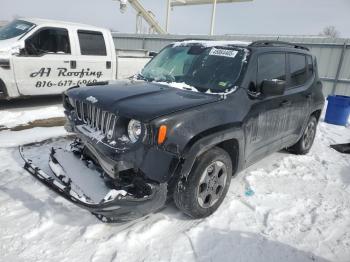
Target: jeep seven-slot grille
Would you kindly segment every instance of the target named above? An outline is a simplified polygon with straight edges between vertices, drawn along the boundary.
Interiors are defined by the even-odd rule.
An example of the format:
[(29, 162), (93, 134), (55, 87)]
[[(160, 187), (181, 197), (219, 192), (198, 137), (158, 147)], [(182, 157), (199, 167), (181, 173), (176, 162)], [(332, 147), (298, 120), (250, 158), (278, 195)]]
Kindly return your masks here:
[(115, 128), (118, 118), (115, 114), (105, 111), (104, 111), (90, 103), (79, 101), (75, 101), (75, 111), (78, 118), (80, 120), (90, 127), (98, 131), (100, 131), (110, 139), (112, 138), (115, 132)]

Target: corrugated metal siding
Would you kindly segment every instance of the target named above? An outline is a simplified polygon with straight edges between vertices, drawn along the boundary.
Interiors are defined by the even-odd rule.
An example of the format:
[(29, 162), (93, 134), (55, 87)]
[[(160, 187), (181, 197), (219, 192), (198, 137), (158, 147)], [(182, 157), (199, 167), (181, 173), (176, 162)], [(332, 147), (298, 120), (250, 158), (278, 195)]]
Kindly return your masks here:
[[(126, 34), (113, 33), (114, 41), (117, 49), (144, 49), (152, 51), (158, 51), (167, 45), (175, 41), (187, 39), (201, 39), (230, 40), (248, 41), (263, 40), (276, 40), (292, 42), (302, 44), (308, 47), (317, 58), (318, 62), (319, 74), (323, 82), (324, 89), (324, 94), (327, 95), (333, 92), (340, 95), (346, 95), (350, 96), (350, 43), (349, 39), (338, 38), (334, 39), (320, 37), (300, 36), (279, 36), (257, 35), (233, 35), (217, 36), (195, 35), (148, 35)], [(342, 61), (340, 66), (341, 59)]]

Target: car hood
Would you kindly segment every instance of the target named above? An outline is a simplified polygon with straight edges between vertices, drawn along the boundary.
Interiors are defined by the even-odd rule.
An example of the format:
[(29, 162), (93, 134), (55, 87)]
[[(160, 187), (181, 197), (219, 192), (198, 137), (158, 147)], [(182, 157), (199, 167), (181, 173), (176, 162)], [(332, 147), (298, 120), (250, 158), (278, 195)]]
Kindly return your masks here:
[(0, 52), (9, 52), (13, 46), (14, 46), (17, 41), (17, 38), (10, 38), (12, 39), (0, 40)]
[(208, 94), (180, 89), (157, 83), (126, 81), (108, 85), (73, 88), (65, 92), (68, 96), (76, 100), (85, 101), (94, 105), (107, 111), (114, 112), (122, 116), (128, 117), (147, 122), (158, 117), (194, 107), (218, 101), (222, 99), (220, 95)]

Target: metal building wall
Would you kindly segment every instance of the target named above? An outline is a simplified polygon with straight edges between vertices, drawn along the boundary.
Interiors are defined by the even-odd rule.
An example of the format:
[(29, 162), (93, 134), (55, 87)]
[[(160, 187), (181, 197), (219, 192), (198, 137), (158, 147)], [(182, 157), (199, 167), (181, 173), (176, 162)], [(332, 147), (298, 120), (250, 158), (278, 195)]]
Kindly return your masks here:
[(318, 62), (319, 74), (323, 82), (323, 86), (324, 94), (327, 95), (333, 93), (340, 95), (346, 95), (350, 96), (350, 39), (345, 39), (339, 38), (333, 39), (320, 37), (300, 36), (278, 36), (256, 35), (239, 35), (211, 36), (213, 37), (202, 35), (148, 35), (126, 34), (113, 33), (115, 45), (117, 49), (145, 49), (151, 51), (158, 51), (167, 45), (175, 41), (186, 39), (201, 39), (205, 40), (209, 39), (222, 40), (232, 40), (251, 41), (264, 39), (267, 40), (274, 40), (287, 41), (300, 44), (307, 46), (316, 57)]

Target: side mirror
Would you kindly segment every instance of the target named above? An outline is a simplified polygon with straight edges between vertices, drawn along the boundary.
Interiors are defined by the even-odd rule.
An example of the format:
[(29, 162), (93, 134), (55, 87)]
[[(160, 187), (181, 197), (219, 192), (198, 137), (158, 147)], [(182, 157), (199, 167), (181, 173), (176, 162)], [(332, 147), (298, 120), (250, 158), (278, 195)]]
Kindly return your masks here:
[(262, 93), (267, 96), (272, 96), (283, 95), (286, 87), (286, 81), (282, 80), (275, 79), (273, 80), (263, 80), (263, 82), (261, 84), (261, 93)]
[(23, 51), (25, 48), (25, 42), (23, 41), (18, 41), (20, 42), (16, 42), (11, 48), (11, 54), (14, 55), (20, 55)]
[(155, 57), (158, 53), (159, 52), (150, 51), (149, 54), (150, 57)]

